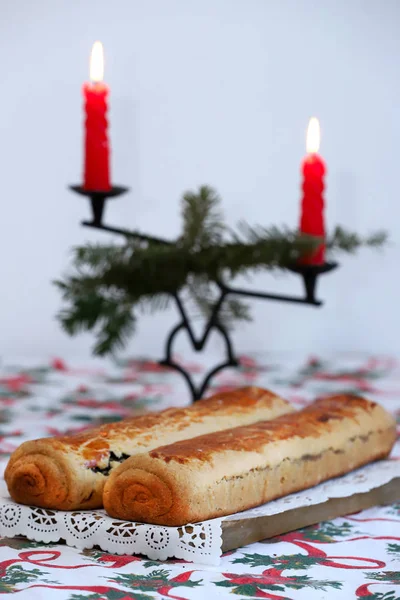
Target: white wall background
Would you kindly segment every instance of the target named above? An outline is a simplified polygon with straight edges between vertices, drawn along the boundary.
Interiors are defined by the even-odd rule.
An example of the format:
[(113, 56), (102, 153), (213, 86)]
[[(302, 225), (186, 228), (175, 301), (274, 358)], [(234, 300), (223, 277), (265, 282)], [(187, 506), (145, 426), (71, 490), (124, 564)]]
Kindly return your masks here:
[[(179, 199), (183, 191), (206, 182), (216, 187), (223, 197), (227, 221), (232, 225), (243, 218), (252, 223), (297, 225), (299, 206), (299, 167), (305, 148), (305, 131), (309, 115), (319, 116), (323, 132), (322, 152), (328, 164), (327, 226), (341, 224), (362, 233), (380, 227), (389, 229), (394, 245), (382, 255), (365, 250), (355, 258), (342, 257), (340, 270), (322, 280), (319, 294), (327, 304), (321, 309), (253, 301), (255, 322), (235, 334), (236, 347), (242, 350), (359, 350), (399, 352), (399, 295), (400, 171), (400, 0), (113, 0), (0, 0), (0, 70), (1, 278), (0, 313), (1, 353), (36, 355), (87, 355), (93, 338), (88, 334), (71, 340), (59, 328), (53, 317), (61, 305), (58, 293), (49, 282), (69, 266), (69, 247), (90, 240), (110, 241), (108, 235), (83, 229), (78, 223), (89, 214), (85, 201), (67, 192), (66, 186), (81, 179), (82, 117), (81, 85), (88, 76), (88, 58), (92, 42), (101, 39), (106, 51), (106, 80), (111, 88), (111, 126), (114, 182), (131, 186), (131, 193), (109, 206), (107, 222), (172, 237), (180, 231)], [(160, 357), (165, 334), (177, 316), (172, 312), (144, 320), (128, 351)], [(276, 279), (267, 275), (255, 278), (254, 287), (290, 293), (301, 292), (301, 283), (294, 275)]]

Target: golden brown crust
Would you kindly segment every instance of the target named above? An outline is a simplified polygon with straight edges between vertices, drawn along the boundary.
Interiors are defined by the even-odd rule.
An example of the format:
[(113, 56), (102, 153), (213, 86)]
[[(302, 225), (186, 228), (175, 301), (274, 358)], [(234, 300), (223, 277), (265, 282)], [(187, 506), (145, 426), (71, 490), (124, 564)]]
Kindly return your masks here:
[(294, 409), (288, 403), (271, 392), (255, 387), (248, 387), (216, 395), (186, 408), (171, 408), (158, 413), (146, 414), (115, 423), (108, 424), (73, 435), (42, 439), (24, 443), (12, 454), (5, 473), (5, 477), (11, 497), (18, 502), (48, 508), (67, 510), (98, 508), (102, 507), (102, 493), (106, 478), (112, 469), (128, 456), (185, 438), (261, 419), (271, 418)]
[(103, 499), (106, 510), (113, 517), (171, 526), (185, 524), (238, 512), (314, 485), (352, 470), (371, 461), (387, 456), (394, 444), (396, 432), (394, 419), (381, 406), (357, 396), (341, 395), (320, 400), (298, 412), (279, 417), (273, 421), (256, 423), (179, 442), (132, 457), (113, 471), (104, 489)]
[[(108, 423), (97, 428), (92, 428), (80, 433), (45, 439), (55, 449), (68, 448), (81, 451), (84, 458), (88, 461), (99, 459), (110, 449), (112, 439), (116, 437), (120, 440), (125, 436), (131, 438), (148, 430), (149, 439), (153, 434), (153, 430), (163, 422), (167, 423), (170, 428), (184, 429), (188, 424), (200, 423), (205, 416), (238, 416), (247, 414), (255, 409), (261, 401), (263, 406), (272, 408), (278, 397), (270, 391), (254, 386), (249, 386), (230, 391), (217, 394), (186, 408), (170, 408), (160, 412), (151, 413), (130, 418), (118, 422)], [(291, 406), (287, 404), (289, 411)]]
[(346, 419), (356, 419), (360, 409), (370, 412), (377, 404), (359, 397), (350, 395), (338, 395), (317, 401), (300, 411), (283, 415), (273, 420), (255, 423), (249, 426), (238, 427), (233, 430), (226, 430), (201, 436), (195, 439), (188, 439), (151, 451), (150, 456), (164, 460), (165, 462), (174, 461), (181, 463), (195, 459), (203, 461), (211, 459), (214, 452), (226, 449), (237, 451), (257, 451), (261, 444), (297, 437), (301, 438), (312, 437), (318, 437), (330, 430), (332, 421), (342, 421)]

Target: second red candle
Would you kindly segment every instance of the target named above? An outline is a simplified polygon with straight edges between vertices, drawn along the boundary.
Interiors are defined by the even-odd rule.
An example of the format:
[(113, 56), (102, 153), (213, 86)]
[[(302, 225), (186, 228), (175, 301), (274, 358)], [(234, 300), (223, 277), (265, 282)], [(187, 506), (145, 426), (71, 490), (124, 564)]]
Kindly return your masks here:
[[(311, 119), (308, 129), (307, 138), (307, 150), (308, 154), (302, 164), (302, 172), (303, 176), (301, 208), (300, 227), (300, 233), (308, 235), (318, 237), (325, 239), (324, 204), (324, 192), (325, 186), (324, 179), (326, 172), (326, 167), (324, 161), (318, 154), (320, 139), (320, 134), (319, 123), (317, 119)], [(305, 257), (300, 261), (304, 264), (313, 264), (317, 265), (324, 264), (325, 260), (325, 243), (321, 243), (317, 250)]]

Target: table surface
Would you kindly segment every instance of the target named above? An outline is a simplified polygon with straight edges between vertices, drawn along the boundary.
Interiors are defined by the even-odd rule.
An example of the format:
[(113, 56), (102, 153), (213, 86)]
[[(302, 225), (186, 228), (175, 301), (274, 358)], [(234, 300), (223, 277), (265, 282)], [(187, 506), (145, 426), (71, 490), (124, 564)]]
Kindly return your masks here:
[[(307, 600), (365, 598), (372, 600), (400, 600), (400, 504), (378, 507), (248, 546), (224, 555), (218, 567), (169, 560), (161, 563), (138, 557), (111, 555), (97, 549), (82, 551), (59, 544), (34, 543), (25, 539), (0, 539), (0, 595), (16, 591), (21, 600), (51, 599), (64, 600), (123, 600), (233, 598), (303, 599)], [(3, 361), (0, 370), (0, 461), (3, 469), (11, 452), (24, 440), (84, 429), (89, 426), (123, 418), (133, 412), (184, 404), (189, 400), (186, 388), (178, 375), (146, 360), (125, 360), (113, 363), (87, 362), (86, 366), (57, 358), (46, 362), (21, 361)], [(320, 395), (341, 391), (363, 394), (381, 403), (396, 416), (400, 426), (400, 363), (391, 357), (369, 357), (352, 354), (307, 358), (289, 355), (265, 355), (242, 356), (240, 369), (221, 374), (215, 381), (215, 391), (233, 386), (254, 384), (269, 387), (300, 407)], [(392, 457), (400, 461), (400, 445), (398, 441)], [(203, 367), (192, 363), (191, 372), (201, 374)]]

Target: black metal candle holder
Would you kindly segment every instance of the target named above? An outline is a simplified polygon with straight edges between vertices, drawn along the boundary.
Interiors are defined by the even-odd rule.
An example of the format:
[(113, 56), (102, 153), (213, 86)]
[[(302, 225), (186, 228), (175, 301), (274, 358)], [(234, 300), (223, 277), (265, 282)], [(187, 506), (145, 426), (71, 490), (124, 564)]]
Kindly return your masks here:
[[(317, 307), (322, 306), (322, 301), (316, 299), (316, 289), (319, 276), (336, 268), (339, 264), (331, 262), (320, 265), (296, 264), (288, 266), (289, 270), (300, 275), (303, 280), (305, 293), (304, 297), (275, 294), (253, 291), (229, 286), (220, 280), (216, 282), (220, 293), (219, 297), (215, 303), (201, 337), (196, 337), (181, 297), (177, 292), (172, 295), (180, 315), (181, 320), (172, 330), (168, 336), (165, 347), (165, 358), (158, 363), (162, 365), (172, 368), (182, 374), (186, 381), (191, 392), (193, 401), (200, 399), (204, 394), (213, 376), (220, 371), (228, 367), (237, 367), (239, 362), (235, 355), (228, 330), (218, 319), (220, 310), (228, 296), (232, 295), (269, 300), (309, 305)], [(196, 386), (188, 371), (173, 360), (172, 351), (175, 338), (182, 330), (186, 331), (192, 346), (196, 352), (201, 352), (205, 346), (210, 334), (214, 330), (218, 331), (224, 339), (226, 360), (217, 365), (207, 373), (200, 385)], [(171, 241), (161, 238), (146, 235), (136, 231), (104, 225), (103, 221), (105, 205), (108, 199), (115, 198), (127, 192), (129, 188), (114, 186), (109, 192), (85, 190), (82, 186), (75, 185), (70, 187), (71, 190), (90, 199), (92, 212), (92, 221), (83, 221), (81, 225), (121, 235), (127, 238), (133, 238), (141, 241), (169, 245), (173, 245)]]

